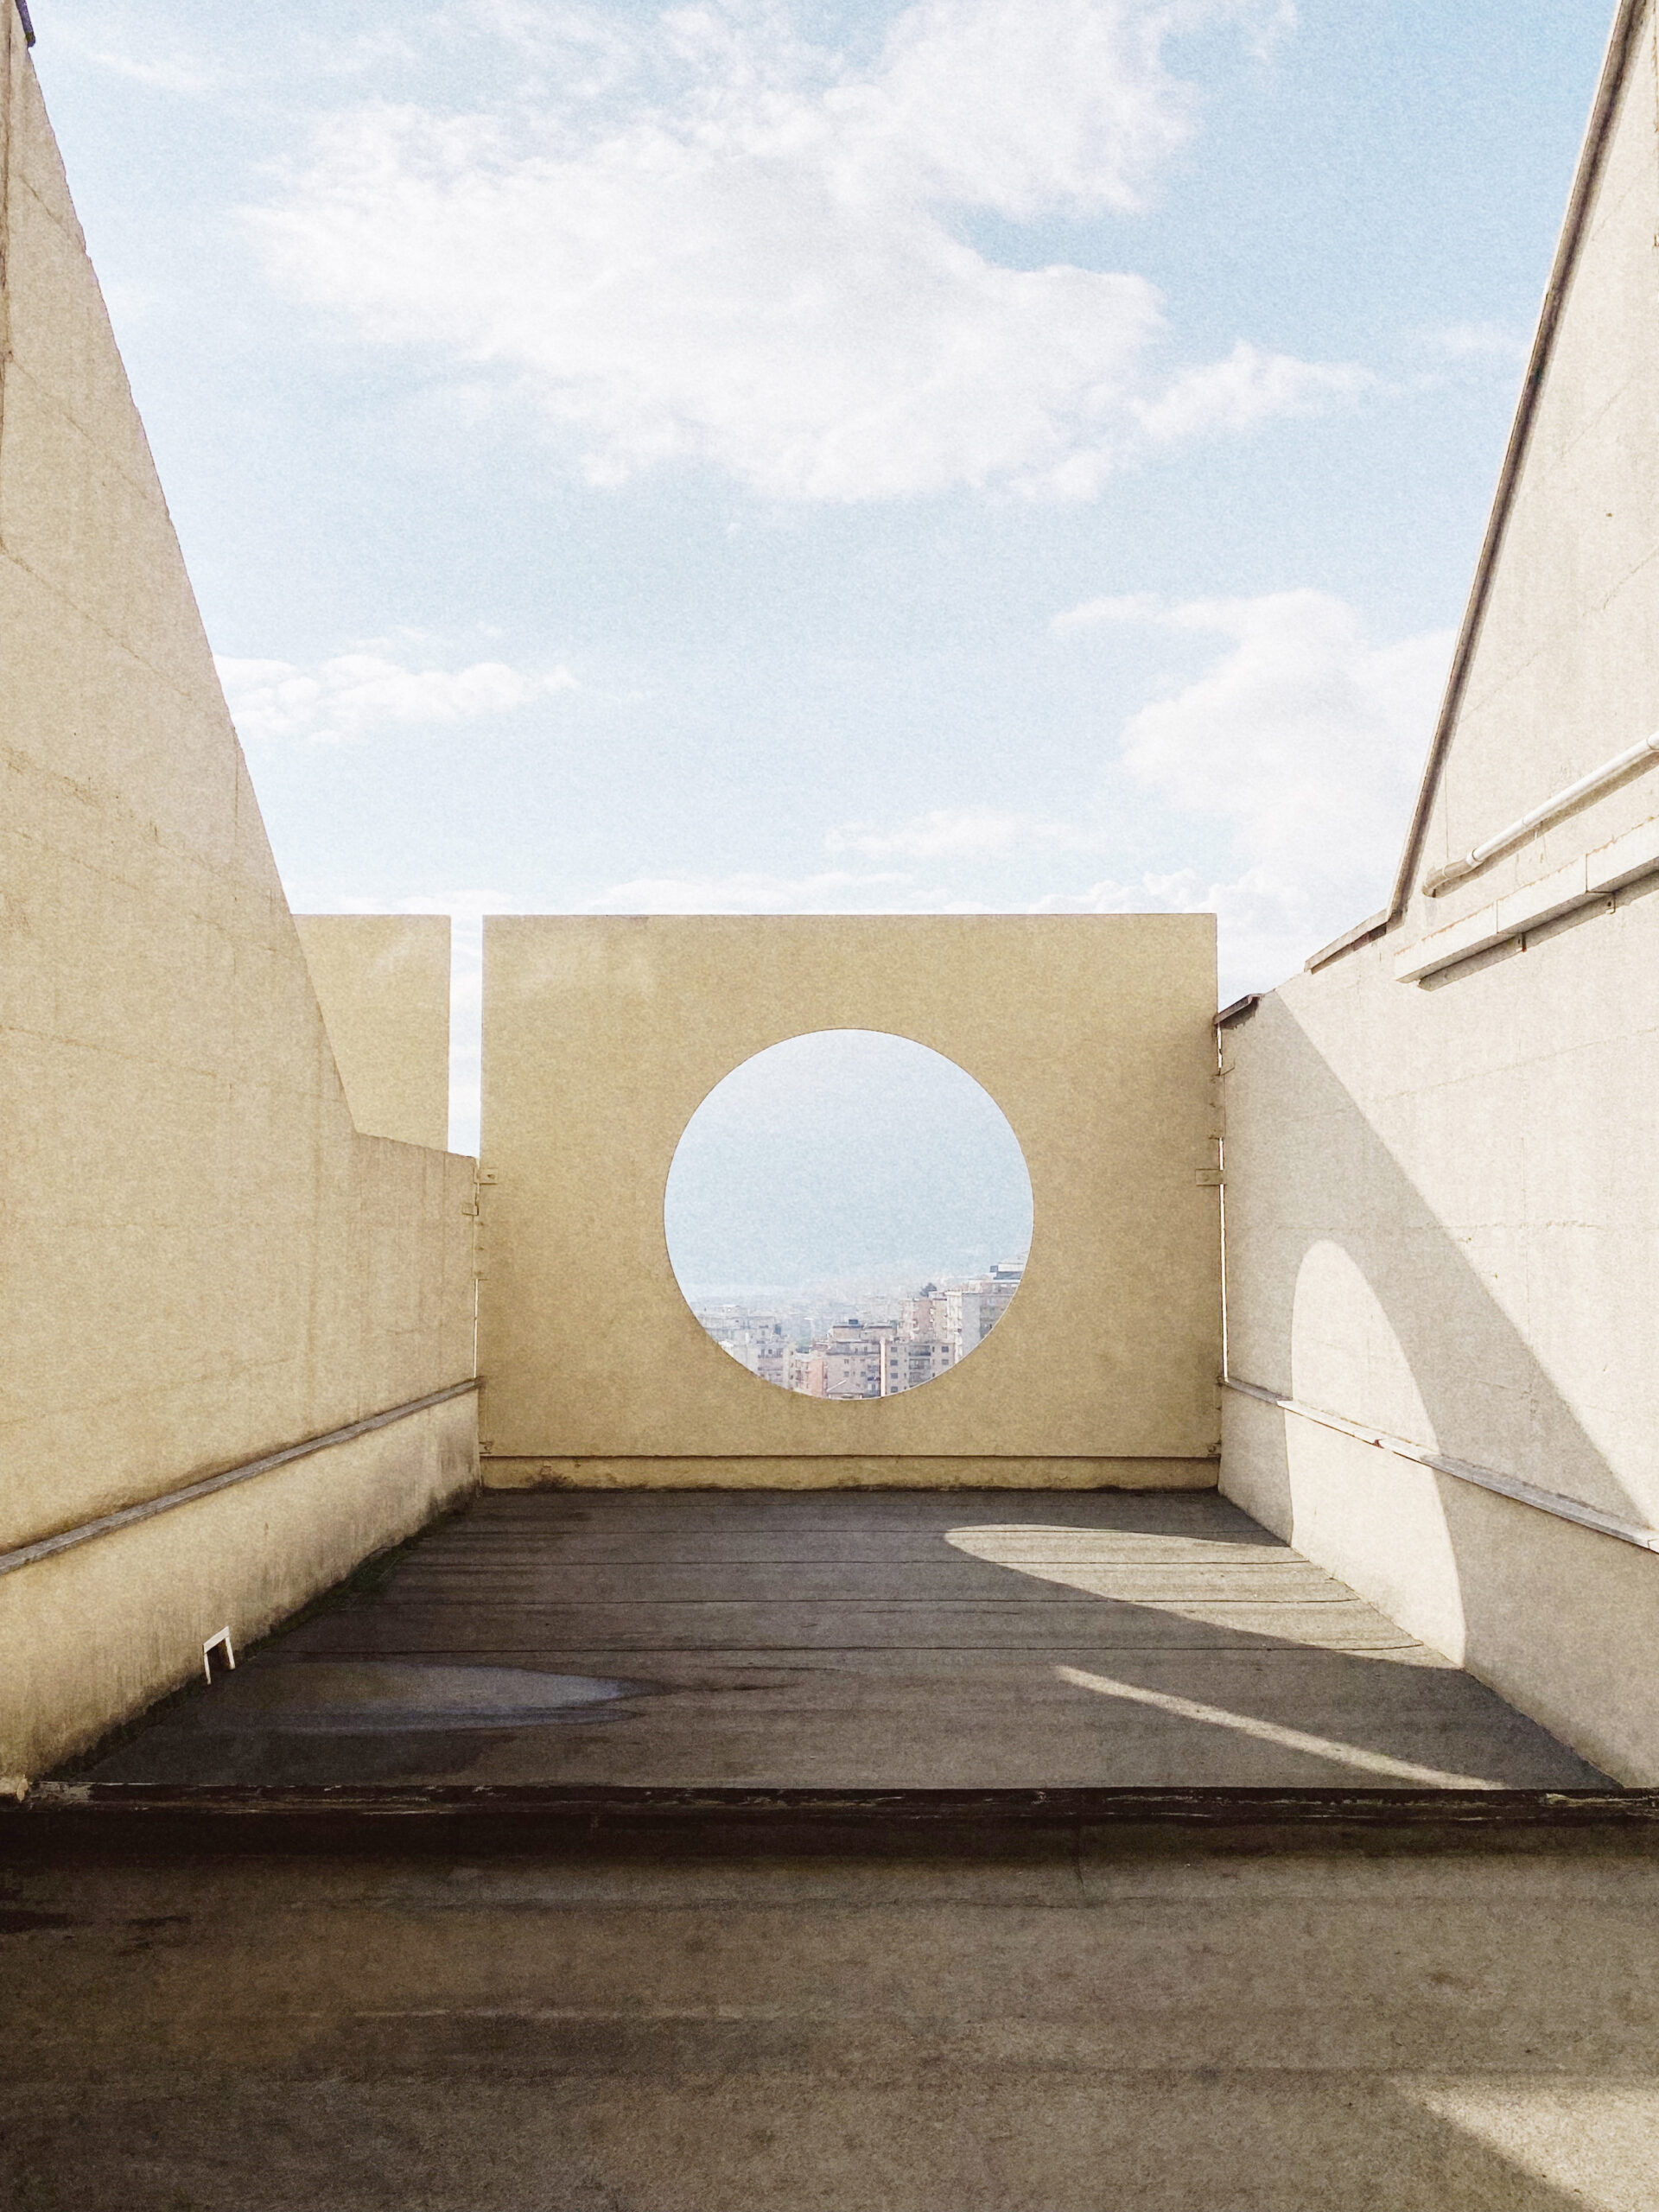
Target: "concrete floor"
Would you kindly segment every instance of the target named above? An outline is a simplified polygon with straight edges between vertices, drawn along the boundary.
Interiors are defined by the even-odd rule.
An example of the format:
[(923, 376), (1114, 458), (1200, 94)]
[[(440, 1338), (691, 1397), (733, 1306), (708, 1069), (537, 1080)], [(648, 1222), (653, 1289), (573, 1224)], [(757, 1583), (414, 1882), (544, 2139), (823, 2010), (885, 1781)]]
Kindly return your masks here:
[(1214, 1494), (760, 1493), (491, 1493), (251, 1654), (221, 1683), (186, 1693), (75, 1772), (99, 1781), (291, 1784), (399, 1782), (903, 1788), (1598, 1786), (1604, 1776)]
[[(1600, 1777), (1214, 1497), (586, 1496), (492, 1496), (346, 1587), (212, 1688), (181, 1694), (85, 1770), (137, 1789), (49, 1789), (0, 1812), (0, 2212), (1653, 2212), (1659, 2179), (1659, 1808), (1627, 1792), (1587, 1800), (1471, 1798), (1453, 1783), (1592, 1787)], [(910, 1788), (909, 1807), (755, 1813), (733, 1784)], [(1062, 1789), (1166, 1783), (1234, 1786), (1170, 1816)], [(591, 1802), (411, 1787), (454, 1781), (590, 1786)], [(697, 1805), (611, 1807), (614, 1784), (684, 1784)], [(298, 1796), (192, 1795), (198, 1783), (296, 1784)], [(928, 1790), (1031, 1790), (950, 1804)]]
[(0, 2207), (16, 2212), (1650, 2212), (1659, 2202), (1659, 1865), (1649, 1846), (1591, 1835), (1447, 1852), (1380, 1838), (1345, 1849), (1244, 1848), (1204, 1840), (1128, 1848), (1107, 1835), (930, 1856), (696, 1861), (669, 1852), (200, 1857), (147, 1866), (0, 1857)]

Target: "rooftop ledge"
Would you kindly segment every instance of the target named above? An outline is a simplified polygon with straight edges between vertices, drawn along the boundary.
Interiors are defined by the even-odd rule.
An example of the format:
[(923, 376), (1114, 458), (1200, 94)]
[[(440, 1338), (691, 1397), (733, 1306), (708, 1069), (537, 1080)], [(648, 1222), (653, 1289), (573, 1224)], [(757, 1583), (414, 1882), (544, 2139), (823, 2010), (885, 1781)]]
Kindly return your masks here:
[(1417, 982), (1567, 913), (1605, 898), (1639, 878), (1659, 870), (1659, 816), (1655, 816), (1608, 843), (1577, 859), (1527, 887), (1487, 904), (1459, 921), (1432, 932), (1395, 957), (1394, 976), (1400, 982)]

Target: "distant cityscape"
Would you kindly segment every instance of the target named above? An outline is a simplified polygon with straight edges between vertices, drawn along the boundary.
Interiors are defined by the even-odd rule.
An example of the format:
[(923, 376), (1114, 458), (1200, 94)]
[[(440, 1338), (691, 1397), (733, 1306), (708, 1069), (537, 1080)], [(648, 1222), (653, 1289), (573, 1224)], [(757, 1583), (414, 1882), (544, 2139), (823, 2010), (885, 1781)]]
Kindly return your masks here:
[(863, 1399), (891, 1395), (934, 1380), (976, 1349), (1007, 1311), (1021, 1281), (1024, 1262), (996, 1263), (987, 1272), (955, 1283), (925, 1282), (913, 1295), (862, 1300), (860, 1313), (849, 1314), (820, 1300), (776, 1300), (763, 1306), (738, 1300), (692, 1301), (692, 1311), (728, 1353), (761, 1380), (801, 1394), (832, 1399)]

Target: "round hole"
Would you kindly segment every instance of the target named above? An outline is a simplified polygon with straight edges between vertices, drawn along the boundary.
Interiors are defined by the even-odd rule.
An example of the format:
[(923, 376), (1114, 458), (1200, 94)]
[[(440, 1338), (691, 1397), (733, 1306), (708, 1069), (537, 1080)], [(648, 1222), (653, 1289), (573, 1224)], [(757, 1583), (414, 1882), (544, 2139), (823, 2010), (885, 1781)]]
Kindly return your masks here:
[(682, 1294), (702, 1325), (730, 1357), (765, 1382), (830, 1399), (888, 1397), (938, 1380), (976, 1351), (1006, 1312), (1019, 1286), (1033, 1229), (1031, 1182), (1017, 1139), (1000, 1108), (979, 1084), (950, 1059), (912, 1040), (876, 1031), (813, 1032), (772, 1047), (740, 1065), (706, 1096), (682, 1135), (668, 1178), (664, 1213), (669, 1254)]

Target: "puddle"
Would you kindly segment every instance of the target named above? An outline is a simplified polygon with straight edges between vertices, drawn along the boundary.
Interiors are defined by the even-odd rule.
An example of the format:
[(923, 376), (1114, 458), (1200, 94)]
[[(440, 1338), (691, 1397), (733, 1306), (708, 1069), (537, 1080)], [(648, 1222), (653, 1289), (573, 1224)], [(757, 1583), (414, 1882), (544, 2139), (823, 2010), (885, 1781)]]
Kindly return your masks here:
[(302, 1662), (246, 1667), (201, 1693), (189, 1709), (188, 1726), (207, 1732), (373, 1733), (526, 1728), (587, 1718), (583, 1709), (645, 1692), (652, 1686), (641, 1682), (504, 1668), (364, 1661), (349, 1662)]

